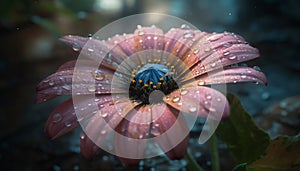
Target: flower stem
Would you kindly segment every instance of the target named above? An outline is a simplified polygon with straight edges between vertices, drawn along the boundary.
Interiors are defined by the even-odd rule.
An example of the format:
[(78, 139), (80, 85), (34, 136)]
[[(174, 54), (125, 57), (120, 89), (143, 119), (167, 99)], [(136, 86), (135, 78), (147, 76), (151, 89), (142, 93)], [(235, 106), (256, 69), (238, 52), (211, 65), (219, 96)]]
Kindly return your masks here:
[(220, 171), (219, 157), (218, 150), (218, 142), (217, 142), (218, 140), (216, 135), (214, 133), (209, 140), (209, 147), (211, 155), (212, 167), (212, 171)]
[(205, 171), (196, 161), (189, 151), (188, 149), (185, 156), (186, 160), (187, 158), (188, 164), (187, 166), (188, 170), (199, 171)]

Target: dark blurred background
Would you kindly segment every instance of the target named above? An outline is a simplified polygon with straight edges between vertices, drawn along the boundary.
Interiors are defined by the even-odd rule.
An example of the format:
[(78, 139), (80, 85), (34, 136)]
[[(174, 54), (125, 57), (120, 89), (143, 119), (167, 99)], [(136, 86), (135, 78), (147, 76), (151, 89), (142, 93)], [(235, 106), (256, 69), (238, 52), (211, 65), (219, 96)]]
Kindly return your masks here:
[[(86, 160), (79, 153), (79, 129), (54, 141), (49, 140), (43, 131), (45, 122), (52, 109), (65, 99), (57, 98), (43, 104), (35, 104), (35, 87), (43, 78), (54, 72), (64, 62), (76, 58), (77, 54), (58, 41), (58, 37), (68, 34), (74, 34), (85, 36), (92, 34), (105, 25), (117, 19), (134, 14), (148, 12), (155, 12), (169, 14), (186, 20), (203, 31), (212, 32), (230, 31), (241, 35), (252, 45), (260, 50), (261, 58), (247, 63), (252, 66), (259, 66), (266, 75), (269, 83), (267, 87), (250, 83), (228, 86), (228, 91), (238, 95), (247, 111), (252, 114), (256, 122), (274, 137), (280, 134), (294, 135), (299, 132), (300, 90), (300, 49), (300, 0), (251, 0), (247, 1), (229, 0), (218, 0), (214, 1), (206, 0), (144, 0), (21, 0), (1, 0), (0, 5), (0, 93), (1, 97), (0, 106), (0, 170), (51, 170), (55, 171), (66, 170), (125, 170), (114, 156), (100, 152), (93, 161)], [(186, 160), (176, 161), (171, 164), (163, 157), (144, 160), (134, 170), (159, 170), (165, 168), (177, 170), (185, 170)], [(210, 169), (209, 155), (205, 146), (197, 145), (197, 138), (199, 131), (197, 127), (193, 130), (195, 137), (191, 139), (190, 147), (196, 160), (206, 169)], [(220, 156), (223, 170), (231, 169), (235, 163), (221, 144), (220, 146)]]

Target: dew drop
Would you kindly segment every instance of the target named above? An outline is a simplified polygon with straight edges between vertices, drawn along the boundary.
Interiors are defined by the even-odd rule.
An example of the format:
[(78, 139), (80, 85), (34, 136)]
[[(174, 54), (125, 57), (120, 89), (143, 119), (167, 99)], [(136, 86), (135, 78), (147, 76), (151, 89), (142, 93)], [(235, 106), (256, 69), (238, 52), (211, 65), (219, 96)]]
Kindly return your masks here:
[(216, 67), (216, 63), (214, 62), (209, 65), (212, 67)]
[(258, 71), (261, 71), (260, 67), (256, 66), (255, 66), (252, 68)]
[(64, 123), (66, 127), (71, 127), (72, 125), (72, 123), (70, 122), (66, 122)]
[(90, 86), (89, 88), (88, 86), (88, 91), (91, 92), (95, 92), (96, 89), (95, 86)]
[(71, 87), (68, 85), (63, 85), (62, 88), (66, 90), (71, 90)]
[(105, 79), (105, 75), (98, 70), (96, 70), (94, 74), (94, 78), (99, 81), (101, 81)]
[(141, 29), (143, 27), (141, 25), (137, 25), (137, 29)]
[(227, 56), (231, 53), (228, 51), (227, 51), (223, 52), (224, 57), (225, 56)]
[(139, 139), (142, 139), (143, 138), (143, 134), (140, 134), (139, 137)]
[(195, 34), (189, 31), (188, 31), (184, 32), (184, 33), (183, 37), (187, 39), (193, 38), (195, 35)]
[(62, 119), (62, 117), (60, 113), (57, 113), (53, 115), (52, 120), (53, 123), (57, 123), (61, 121)]
[(184, 89), (181, 90), (181, 95), (184, 95), (188, 93), (188, 90)]
[(156, 36), (154, 36), (153, 39), (156, 40), (159, 38)]
[(144, 32), (140, 30), (138, 32), (139, 37), (140, 36), (144, 35)]
[(100, 133), (103, 135), (104, 134), (106, 134), (106, 130), (102, 130)]
[(180, 28), (185, 29), (189, 29), (190, 27), (190, 26), (186, 24), (182, 24)]
[(202, 86), (205, 85), (205, 81), (203, 80), (199, 80), (198, 85), (198, 86)]
[(227, 57), (231, 60), (232, 60), (236, 59), (236, 56), (234, 55), (230, 55)]
[(151, 38), (151, 36), (147, 36), (147, 39), (150, 40)]
[(215, 34), (207, 38), (207, 41), (211, 41), (210, 42), (219, 40), (221, 38), (225, 35), (222, 34)]
[(210, 48), (205, 48), (204, 51), (206, 52), (208, 52), (212, 49)]
[(79, 51), (81, 47), (80, 47), (78, 43), (73, 43), (72, 45), (72, 49), (75, 51)]
[(80, 139), (83, 140), (85, 139), (85, 135), (81, 135)]
[(108, 113), (106, 112), (102, 112), (101, 115), (103, 118), (107, 117), (108, 115)]
[(172, 100), (175, 104), (176, 103), (180, 101), (180, 97), (178, 96), (174, 96)]
[(244, 79), (248, 77), (245, 75), (241, 75), (242, 76), (240, 77)]
[(199, 51), (200, 50), (196, 49), (193, 51), (194, 55), (196, 55)]
[(189, 109), (190, 112), (196, 112), (197, 108), (194, 106), (190, 106)]
[(50, 80), (48, 84), (51, 86), (53, 86), (55, 84), (53, 80)]
[(91, 52), (95, 51), (91, 48), (86, 49), (90, 52)]
[(206, 98), (206, 99), (211, 100), (212, 98), (212, 96), (211, 95), (207, 95)]

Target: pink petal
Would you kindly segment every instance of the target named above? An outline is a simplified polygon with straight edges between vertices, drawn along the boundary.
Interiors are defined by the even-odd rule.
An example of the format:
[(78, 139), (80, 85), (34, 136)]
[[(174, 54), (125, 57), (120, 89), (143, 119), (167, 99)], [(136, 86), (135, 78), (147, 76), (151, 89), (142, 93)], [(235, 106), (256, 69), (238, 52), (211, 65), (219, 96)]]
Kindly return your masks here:
[(185, 155), (189, 139), (189, 130), (187, 124), (183, 115), (179, 114), (179, 111), (169, 106), (163, 105), (154, 105), (152, 109), (152, 113), (154, 120), (151, 129), (151, 134), (155, 137), (154, 139), (160, 147), (162, 151), (166, 153), (170, 159), (177, 159), (181, 158)]
[[(59, 95), (78, 94), (78, 95), (87, 94), (104, 94), (111, 93), (111, 84), (113, 76), (110, 70), (104, 69), (106, 68), (95, 70), (83, 70), (81, 71), (79, 67), (75, 72), (72, 70), (65, 70), (57, 72), (49, 76), (41, 82), (39, 84), (37, 87), (37, 103), (45, 102)], [(115, 88), (114, 92), (120, 93), (121, 92), (125, 92), (124, 87), (123, 82), (119, 81), (118, 87), (113, 87)], [(125, 77), (120, 78), (124, 80), (129, 79)], [(120, 79), (115, 77), (115, 80)], [(71, 79), (74, 77), (74, 80)], [(73, 91), (72, 89), (73, 86)]]
[(196, 79), (200, 82), (201, 82), (206, 85), (216, 84), (227, 83), (248, 82), (255, 82), (267, 85), (267, 81), (266, 77), (263, 73), (252, 68), (247, 67), (243, 67), (239, 66), (241, 67), (228, 67), (223, 70), (218, 70), (201, 76)]
[(207, 87), (190, 84), (191, 85), (186, 85), (187, 87), (179, 89), (173, 92), (164, 98), (164, 101), (173, 107), (180, 111), (201, 117), (209, 117), (215, 120), (218, 120), (225, 117), (229, 116), (229, 105), (227, 100), (225, 96), (221, 93), (213, 89)]
[[(111, 102), (113, 101), (112, 97), (108, 95), (102, 95), (95, 98), (91, 96), (82, 96), (77, 98), (80, 98), (80, 103), (76, 104), (76, 106), (81, 112), (76, 114), (74, 109), (73, 100), (71, 99), (68, 100), (56, 107), (50, 115), (46, 123), (45, 127), (45, 131), (48, 136), (52, 139), (55, 139), (62, 135), (71, 131), (80, 124), (78, 122), (82, 122), (88, 119), (100, 109), (107, 105)], [(95, 106), (96, 104), (96, 109), (92, 107), (90, 107), (93, 102)]]
[(87, 135), (83, 132), (80, 138), (80, 147), (81, 153), (82, 153), (85, 158), (86, 156), (86, 158), (91, 160), (95, 155), (95, 154), (99, 148)]
[(77, 51), (80, 51), (81, 55), (83, 55), (88, 58), (94, 60), (96, 64), (100, 64), (100, 63), (108, 68), (115, 70), (116, 69), (118, 64), (119, 64), (124, 60), (117, 55), (112, 55), (110, 52), (112, 48), (112, 46), (106, 42), (91, 38), (87, 38), (78, 36), (74, 36), (68, 35), (70, 36), (65, 36), (59, 39), (65, 43), (70, 46)]
[(151, 120), (151, 106), (142, 106), (137, 110), (133, 110), (127, 114), (125, 118), (116, 129), (117, 132), (114, 139), (115, 149), (116, 154), (118, 155), (122, 163), (127, 166), (138, 163), (140, 159), (144, 158), (144, 153), (149, 135)]
[(130, 111), (136, 106), (139, 104), (134, 104), (129, 100), (118, 100), (118, 102), (113, 102), (108, 105), (104, 107), (91, 118), (84, 130), (86, 134), (97, 146), (110, 145), (113, 143), (109, 141), (106, 141), (106, 137), (111, 133), (115, 131), (114, 130), (124, 118), (128, 113)]
[(50, 115), (47, 121), (46, 120), (45, 130), (46, 134), (52, 139), (54, 139), (68, 132), (69, 132), (79, 125), (78, 121), (77, 123), (77, 118), (74, 110), (73, 105), (72, 99), (69, 99), (60, 105), (56, 108), (54, 110)]

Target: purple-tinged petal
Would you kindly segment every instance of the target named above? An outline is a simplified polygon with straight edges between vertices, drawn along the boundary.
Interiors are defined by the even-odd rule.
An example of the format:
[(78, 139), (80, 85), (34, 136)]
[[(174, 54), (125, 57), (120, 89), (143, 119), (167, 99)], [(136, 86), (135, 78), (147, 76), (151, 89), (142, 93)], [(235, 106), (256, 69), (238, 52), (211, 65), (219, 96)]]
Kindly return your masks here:
[[(95, 71), (91, 69), (92, 70), (80, 70), (80, 68), (74, 72), (73, 70), (68, 70), (57, 72), (49, 76), (41, 82), (39, 84), (37, 87), (37, 103), (45, 102), (59, 95), (78, 94), (76, 95), (91, 94), (107, 94), (111, 93), (111, 84), (113, 76), (110, 71), (104, 68), (103, 69), (99, 69)], [(124, 89), (124, 85), (121, 84), (117, 87), (113, 87), (115, 88), (113, 92), (117, 93), (126, 92)], [(115, 80), (120, 79), (129, 79), (125, 77), (119, 78), (115, 78)], [(118, 81), (121, 83), (123, 81)], [(72, 79), (74, 75), (74, 79)]]
[(179, 89), (173, 92), (164, 98), (164, 101), (173, 107), (180, 111), (201, 117), (209, 117), (213, 119), (218, 120), (229, 116), (229, 104), (225, 96), (221, 93), (211, 88), (206, 87), (202, 86), (197, 86), (193, 84), (189, 84), (191, 85), (186, 85), (187, 87)]
[(151, 106), (143, 106), (138, 109), (130, 111), (115, 130), (119, 133), (116, 133), (114, 138), (115, 150), (116, 153), (119, 157), (122, 163), (127, 166), (138, 163), (139, 159), (143, 158), (145, 149), (147, 144), (147, 139), (149, 136), (151, 121)]
[(95, 154), (99, 148), (87, 135), (83, 132), (80, 137), (80, 150), (84, 157), (91, 160), (95, 155)]
[(247, 82), (253, 82), (260, 83), (266, 85), (267, 85), (267, 81), (266, 77), (264, 73), (249, 67), (243, 67), (239, 66), (241, 67), (227, 67), (223, 69), (225, 70), (217, 70), (204, 75), (199, 76), (201, 77), (197, 77), (199, 84), (202, 83), (202, 85), (220, 84), (224, 83), (228, 83)]
[[(94, 115), (97, 111), (107, 105), (113, 101), (112, 97), (109, 95), (102, 95), (94, 98), (91, 96), (84, 96), (78, 97), (76, 98), (80, 98), (80, 102), (75, 106), (73, 105), (73, 101), (74, 100), (70, 99), (61, 104), (53, 110), (53, 111), (48, 118), (46, 122), (45, 129), (46, 134), (52, 139), (55, 139), (62, 135), (71, 131), (80, 124), (78, 122), (82, 122), (88, 119)], [(77, 113), (77, 116), (76, 113), (75, 108), (76, 108), (81, 111), (81, 113)], [(92, 104), (96, 105), (96, 108), (91, 108)]]
[(154, 120), (151, 127), (151, 133), (154, 138), (154, 141), (159, 145), (163, 152), (167, 154), (170, 159), (177, 159), (181, 158), (185, 155), (189, 140), (189, 130), (185, 119), (183, 115), (179, 114), (179, 111), (169, 106), (165, 105), (154, 105), (152, 108), (152, 116)]
[(118, 65), (124, 60), (119, 56), (121, 55), (112, 55), (111, 50), (113, 47), (105, 41), (101, 41), (96, 39), (90, 38), (86, 38), (78, 36), (74, 36), (68, 35), (70, 36), (65, 36), (59, 39), (64, 42), (75, 50), (80, 52), (81, 55), (83, 55), (89, 59), (90, 59), (94, 60), (96, 64), (100, 64), (100, 63), (106, 67), (114, 70), (117, 69)]
[(57, 107), (50, 115), (47, 121), (46, 120), (45, 131), (49, 138), (54, 139), (68, 132), (69, 132), (79, 125), (78, 121), (77, 123), (77, 118), (74, 110), (73, 105), (72, 99), (69, 99)]
[(109, 145), (107, 144), (101, 144), (107, 142), (105, 140), (108, 135), (113, 132), (114, 132), (114, 130), (124, 118), (128, 113), (130, 111), (136, 106), (139, 104), (133, 103), (129, 100), (123, 100), (117, 100), (116, 102), (112, 102), (108, 105), (105, 106), (94, 115), (88, 123), (84, 130), (85, 132), (92, 141), (98, 146)]

